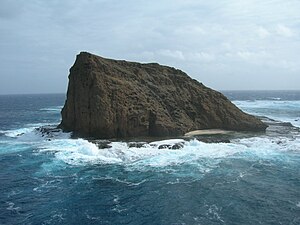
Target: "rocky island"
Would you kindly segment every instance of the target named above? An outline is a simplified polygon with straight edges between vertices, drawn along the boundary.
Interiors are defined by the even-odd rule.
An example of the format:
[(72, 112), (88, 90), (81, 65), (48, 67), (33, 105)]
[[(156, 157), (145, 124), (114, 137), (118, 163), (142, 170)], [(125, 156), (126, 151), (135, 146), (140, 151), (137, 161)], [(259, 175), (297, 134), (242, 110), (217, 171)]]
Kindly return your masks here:
[(66, 101), (61, 113), (62, 119), (60, 126), (64, 131), (72, 131), (80, 135), (98, 138), (113, 138), (153, 136), (179, 136), (191, 131), (205, 129), (219, 129), (239, 131), (264, 131), (267, 126), (254, 116), (244, 113), (227, 99), (224, 95), (205, 86), (178, 69), (153, 63), (144, 64), (119, 60), (108, 59), (85, 52), (81, 52), (77, 57), (75, 63), (70, 69), (69, 82)]

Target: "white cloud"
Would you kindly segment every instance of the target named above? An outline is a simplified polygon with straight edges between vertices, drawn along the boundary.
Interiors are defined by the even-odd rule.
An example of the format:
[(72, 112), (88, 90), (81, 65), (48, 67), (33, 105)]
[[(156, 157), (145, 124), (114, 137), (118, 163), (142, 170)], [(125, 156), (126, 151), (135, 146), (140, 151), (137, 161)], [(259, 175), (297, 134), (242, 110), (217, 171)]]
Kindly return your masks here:
[(178, 60), (185, 60), (185, 57), (183, 53), (182, 52), (182, 51), (177, 50), (161, 49), (163, 50), (159, 50), (157, 53), (162, 56), (170, 57)]
[[(225, 1), (213, 0), (163, 0), (159, 1), (133, 0), (124, 1), (112, 0), (90, 1), (84, 0), (47, 1), (25, 0), (20, 6), (12, 1), (5, 0), (0, 2), (0, 47), (2, 54), (0, 58), (0, 93), (17, 92), (64, 92), (67, 85), (67, 70), (72, 65), (75, 55), (80, 51), (88, 51), (110, 58), (125, 59), (133, 61), (156, 62), (176, 67), (184, 70), (191, 75), (214, 88), (225, 89), (251, 89), (251, 82), (243, 83), (236, 81), (245, 79), (242, 75), (247, 74), (252, 81), (259, 80), (266, 76), (270, 77), (274, 74), (281, 74), (286, 77), (286, 82), (293, 87), (296, 79), (300, 83), (300, 76), (292, 81), (291, 67), (294, 74), (300, 74), (300, 57), (299, 26), (300, 16), (299, 12), (300, 0), (243, 0), (229, 0)], [(35, 81), (32, 72), (39, 74), (39, 78), (42, 82), (32, 87), (23, 86), (24, 91), (18, 90), (12, 85), (7, 85), (10, 75), (21, 84)], [(279, 87), (278, 81), (274, 79), (267, 83), (266, 88)], [(48, 85), (53, 79), (55, 73), (55, 83), (61, 85)], [(234, 78), (227, 74), (235, 74)], [(19, 64), (17, 68), (13, 65)]]
[(256, 54), (252, 52), (246, 51), (240, 51), (236, 53), (237, 56), (242, 59), (247, 60), (248, 60), (254, 57)]
[(295, 72), (299, 71), (300, 67), (299, 60), (298, 62), (290, 61), (289, 61), (285, 59), (280, 59), (273, 62), (268, 62), (268, 66), (279, 69), (283, 70), (287, 72)]
[(216, 58), (214, 54), (205, 52), (192, 52), (187, 54), (188, 56), (187, 58), (191, 61), (204, 62), (208, 63), (209, 62), (213, 62)]
[(235, 52), (234, 51), (228, 52), (222, 55), (223, 61), (227, 62), (230, 65), (234, 65), (239, 67), (241, 63), (248, 66), (255, 67), (258, 65), (268, 65), (270, 61), (273, 61), (272, 55), (264, 50), (259, 51), (239, 50)]
[[(166, 58), (171, 58), (188, 62), (193, 62), (206, 63), (213, 62), (216, 58), (214, 54), (205, 52), (199, 52), (189, 51), (185, 52), (177, 50), (162, 49), (164, 50), (159, 50), (155, 53), (159, 56), (168, 57)], [(148, 52), (144, 52), (143, 55), (148, 57), (151, 56), (155, 55), (155, 54)]]
[(182, 26), (175, 29), (174, 34), (178, 35), (182, 35), (187, 36), (185, 35), (201, 36), (207, 33), (204, 28), (198, 25), (185, 25), (187, 26)]
[(260, 27), (257, 29), (257, 33), (260, 38), (265, 38), (271, 35), (271, 34), (268, 30), (263, 27)]
[(288, 27), (284, 25), (280, 24), (278, 24), (276, 28), (276, 30), (277, 34), (278, 34), (285, 37), (292, 37), (294, 34), (294, 32)]
[(238, 51), (236, 54), (237, 57), (242, 59), (245, 60), (249, 61), (252, 60), (250, 61), (257, 60), (261, 60), (261, 59), (269, 57), (269, 54), (267, 52), (263, 51), (256, 52), (246, 51)]

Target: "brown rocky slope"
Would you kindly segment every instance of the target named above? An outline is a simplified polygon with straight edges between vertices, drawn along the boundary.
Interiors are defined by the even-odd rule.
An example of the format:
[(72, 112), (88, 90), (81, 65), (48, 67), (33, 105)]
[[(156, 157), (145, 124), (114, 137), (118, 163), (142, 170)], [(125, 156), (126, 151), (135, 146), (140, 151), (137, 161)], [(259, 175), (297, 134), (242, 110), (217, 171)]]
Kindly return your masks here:
[(183, 72), (177, 69), (153, 63), (144, 64), (119, 60), (106, 59), (86, 52), (80, 52), (70, 70), (67, 99), (61, 113), (63, 118), (60, 127), (67, 131), (73, 131), (81, 135), (100, 138), (158, 136), (177, 136), (193, 130), (216, 128), (239, 131), (262, 131), (266, 129), (266, 125), (256, 118), (243, 112), (228, 100), (223, 94), (206, 87)]

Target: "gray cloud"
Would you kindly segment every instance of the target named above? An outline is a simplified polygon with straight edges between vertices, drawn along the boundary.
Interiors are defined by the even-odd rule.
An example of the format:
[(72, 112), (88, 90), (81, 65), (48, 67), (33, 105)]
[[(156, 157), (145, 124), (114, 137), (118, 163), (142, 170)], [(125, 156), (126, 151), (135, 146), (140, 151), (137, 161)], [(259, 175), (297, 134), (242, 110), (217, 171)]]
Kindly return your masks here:
[(208, 1), (196, 0), (165, 0), (159, 1), (133, 0), (121, 1), (113, 0), (43, 1), (33, 0), (23, 1), (19, 0), (14, 1), (2, 0), (0, 4), (0, 94), (9, 93), (29, 93), (66, 92), (68, 69), (72, 64), (76, 54), (81, 51), (89, 51), (106, 57), (146, 62), (156, 62), (173, 66), (182, 69), (194, 78), (215, 89), (299, 89), (300, 77), (300, 16), (298, 12), (300, 2), (296, 0), (276, 0), (270, 1), (247, 0), (243, 1), (231, 0), (222, 2), (215, 0)]

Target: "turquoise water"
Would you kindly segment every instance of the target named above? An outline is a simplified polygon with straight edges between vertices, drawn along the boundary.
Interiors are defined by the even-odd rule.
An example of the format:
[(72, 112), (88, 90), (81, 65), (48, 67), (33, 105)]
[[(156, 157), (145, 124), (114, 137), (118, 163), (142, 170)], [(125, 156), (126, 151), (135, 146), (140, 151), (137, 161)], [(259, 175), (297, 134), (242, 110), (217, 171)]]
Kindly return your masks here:
[[(172, 140), (185, 143), (181, 150), (159, 149), (155, 143), (149, 143), (140, 148), (131, 147), (125, 142), (111, 142), (110, 148), (100, 149), (94, 144), (83, 139), (73, 139), (69, 133), (57, 132), (47, 136), (34, 129), (46, 125), (54, 126), (60, 122), (60, 111), (65, 99), (65, 95), (28, 95), (0, 96), (0, 224), (300, 224), (300, 92), (275, 92), (223, 92), (237, 105), (244, 110), (259, 116), (263, 116), (276, 120), (266, 133), (256, 134), (235, 133), (229, 143), (204, 143), (197, 140)], [(290, 123), (294, 126), (279, 125), (279, 121)], [(165, 140), (166, 144), (173, 141)]]

